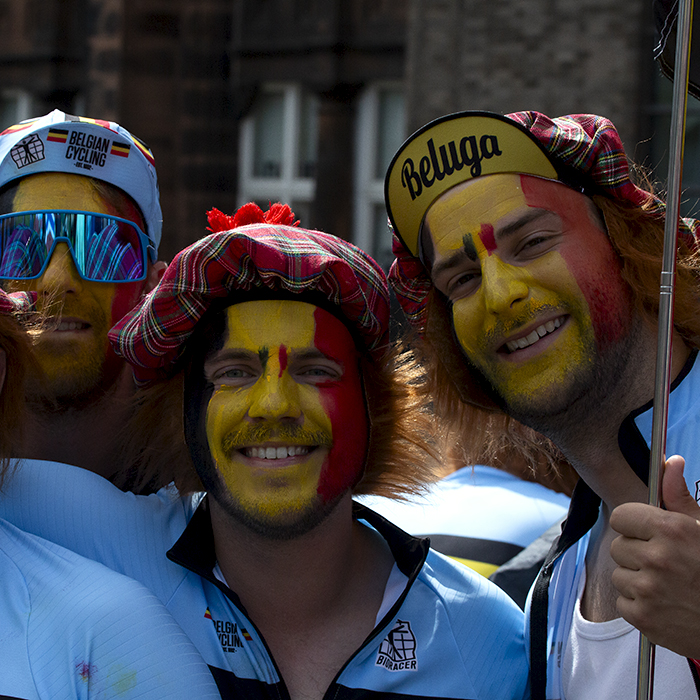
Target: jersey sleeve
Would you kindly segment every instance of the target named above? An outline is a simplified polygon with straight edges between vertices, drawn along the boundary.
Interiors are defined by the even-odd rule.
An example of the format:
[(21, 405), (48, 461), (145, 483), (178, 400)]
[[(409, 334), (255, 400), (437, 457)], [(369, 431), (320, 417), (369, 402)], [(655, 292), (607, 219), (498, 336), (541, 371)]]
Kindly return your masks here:
[(211, 674), (199, 654), (163, 605), (141, 584), (59, 546), (26, 533), (0, 520), (0, 554), (4, 563), (0, 576), (0, 618), (3, 622), (0, 694), (7, 688), (22, 688), (21, 697), (44, 700), (59, 698), (71, 699), (132, 700), (171, 698), (220, 698)]
[(61, 463), (37, 460), (19, 460), (7, 480), (0, 498), (0, 516), (22, 530), (56, 543), (143, 583), (165, 604), (185, 575), (184, 569), (166, 560), (166, 552), (176, 541), (186, 526), (188, 510), (187, 505), (172, 488), (163, 488), (156, 494), (141, 496), (121, 491), (104, 478), (84, 469)]

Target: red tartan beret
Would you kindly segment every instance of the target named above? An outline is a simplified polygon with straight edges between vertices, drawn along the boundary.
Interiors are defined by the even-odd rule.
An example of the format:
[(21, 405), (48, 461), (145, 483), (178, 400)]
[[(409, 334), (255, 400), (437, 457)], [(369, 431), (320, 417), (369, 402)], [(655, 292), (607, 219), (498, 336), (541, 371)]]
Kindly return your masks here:
[[(591, 194), (599, 194), (644, 206), (648, 214), (662, 219), (665, 214), (665, 203), (655, 195), (636, 186), (630, 178), (630, 168), (618, 132), (607, 118), (588, 114), (577, 114), (551, 118), (538, 112), (528, 111), (505, 115), (483, 112), (462, 112), (440, 118), (421, 128), (405, 142), (394, 157), (386, 175), (385, 198), (394, 235), (393, 248), (395, 257), (388, 278), (409, 321), (421, 332), (425, 327), (427, 298), (432, 286), (430, 276), (417, 256), (418, 240), (423, 218), (434, 201), (449, 188), (475, 177), (502, 172), (517, 172), (553, 179)], [(687, 218), (680, 221), (680, 233), (696, 238), (700, 222)]]
[[(287, 298), (291, 294), (315, 293), (329, 303), (371, 354), (381, 359), (389, 345), (389, 294), (385, 274), (373, 259), (357, 247), (332, 235), (292, 226), (293, 214), (286, 207), (291, 217), (266, 216), (262, 221), (211, 234), (180, 252), (169, 265), (157, 287), (133, 310), (118, 322), (108, 334), (116, 352), (132, 364), (137, 383), (141, 385), (166, 377), (171, 373), (197, 323), (213, 303), (231, 297), (238, 301), (246, 300), (240, 293), (269, 290)], [(208, 219), (214, 227), (234, 225), (251, 218), (228, 217), (215, 210)]]
[(27, 313), (33, 310), (33, 306), (36, 299), (36, 292), (18, 292), (9, 294), (0, 289), (0, 314), (6, 315)]

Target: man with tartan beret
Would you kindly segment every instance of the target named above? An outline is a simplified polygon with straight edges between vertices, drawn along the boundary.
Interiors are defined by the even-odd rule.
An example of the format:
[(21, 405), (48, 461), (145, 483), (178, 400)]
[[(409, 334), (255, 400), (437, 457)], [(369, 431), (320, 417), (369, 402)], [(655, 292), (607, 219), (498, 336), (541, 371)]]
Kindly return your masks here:
[(410, 322), (419, 333), (438, 412), (460, 432), (481, 429), (521, 439), (529, 434), (522, 424), (545, 435), (563, 452), (580, 476), (567, 520), (530, 594), (528, 610), (533, 698), (635, 697), (638, 627), (658, 645), (657, 696), (695, 698), (698, 675), (693, 658), (700, 657), (700, 608), (695, 597), (700, 573), (699, 508), (695, 501), (699, 478), (700, 368), (695, 361), (700, 341), (697, 247), (698, 221), (681, 220), (667, 452), (686, 456), (670, 458), (664, 471), (664, 511), (646, 505), (665, 204), (658, 196), (634, 183), (619, 136), (609, 120), (593, 115), (571, 115), (553, 119), (534, 111), (505, 115), (466, 111), (432, 121), (408, 139), (395, 156), (387, 173), (385, 195), (394, 234), (395, 261), (389, 277)]
[(182, 498), (167, 488), (147, 497), (124, 493), (83, 470), (18, 475), (43, 491), (48, 481), (54, 503), (72, 499), (83, 525), (17, 507), (10, 515), (25, 515), (21, 524), (146, 583), (168, 607), (208, 663), (224, 697), (267, 698), (524, 698), (528, 690), (522, 612), (501, 590), (473, 572), (429, 549), (428, 541), (410, 537), (367, 508), (352, 502), (353, 494), (372, 493), (399, 496), (416, 492), (432, 477), (431, 418), (416, 389), (422, 373), (416, 363), (398, 362), (399, 352), (388, 343), (389, 299), (385, 275), (371, 258), (351, 244), (328, 234), (297, 227), (289, 207), (275, 204), (266, 214), (250, 203), (232, 217), (210, 212), (211, 233), (177, 255), (152, 293), (109, 333), (116, 351), (131, 363), (141, 390), (128, 438), (136, 482), (174, 480), (182, 494), (204, 487), (208, 494)]

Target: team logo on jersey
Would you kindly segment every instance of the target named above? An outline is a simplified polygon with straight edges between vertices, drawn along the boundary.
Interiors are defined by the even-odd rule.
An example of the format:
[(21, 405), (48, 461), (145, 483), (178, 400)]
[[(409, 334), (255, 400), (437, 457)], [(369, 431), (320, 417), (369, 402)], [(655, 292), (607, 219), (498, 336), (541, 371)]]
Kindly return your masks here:
[(44, 149), (44, 145), (40, 137), (35, 134), (31, 134), (17, 143), (11, 150), (10, 154), (14, 162), (18, 169), (45, 159)]
[(249, 642), (253, 639), (246, 629), (238, 626), (238, 624), (227, 621), (216, 620), (211, 614), (209, 608), (207, 608), (204, 615), (205, 618), (211, 620), (214, 624), (219, 641), (224, 652), (229, 653), (234, 653), (239, 649), (243, 647), (242, 638)]
[(416, 647), (416, 639), (408, 621), (397, 620), (394, 626), (379, 647), (376, 664), (392, 671), (417, 671)]

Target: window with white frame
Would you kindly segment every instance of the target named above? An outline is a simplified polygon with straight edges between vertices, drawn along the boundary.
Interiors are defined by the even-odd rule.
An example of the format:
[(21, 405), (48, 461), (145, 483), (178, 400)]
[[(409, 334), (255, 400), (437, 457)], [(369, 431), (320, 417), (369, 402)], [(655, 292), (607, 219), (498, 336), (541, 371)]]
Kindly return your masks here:
[(240, 135), (239, 184), (239, 202), (256, 201), (264, 210), (270, 202), (280, 201), (289, 204), (302, 223), (308, 225), (310, 205), (314, 197), (318, 133), (318, 98), (296, 84), (266, 84), (257, 97), (248, 116), (242, 122)]
[(404, 91), (401, 83), (373, 83), (360, 94), (356, 124), (355, 152), (354, 223), (354, 242), (377, 260), (387, 270), (392, 260), (391, 239), (387, 225), (387, 215), (384, 203), (384, 177), (391, 159), (405, 139), (406, 129)]
[(0, 91), (0, 131), (19, 122), (32, 116), (32, 101), (31, 96), (27, 91), (19, 89), (5, 89)]

